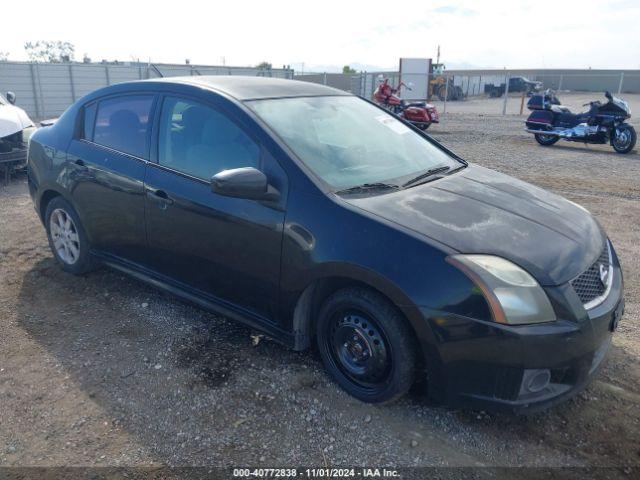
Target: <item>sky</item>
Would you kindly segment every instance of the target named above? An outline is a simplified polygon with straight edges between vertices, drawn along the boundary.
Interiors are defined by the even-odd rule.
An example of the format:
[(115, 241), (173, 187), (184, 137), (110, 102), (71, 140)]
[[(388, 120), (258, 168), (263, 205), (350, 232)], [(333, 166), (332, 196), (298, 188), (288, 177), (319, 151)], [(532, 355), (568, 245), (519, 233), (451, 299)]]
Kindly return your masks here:
[(358, 69), (397, 68), (399, 57), (431, 57), (435, 60), (438, 44), (441, 48), (441, 60), (450, 68), (492, 67), (497, 68), (640, 68), (640, 0), (529, 0), (377, 1), (330, 0), (266, 1), (205, 1), (183, 0), (143, 2), (114, 0), (109, 1), (29, 0), (27, 9), (19, 15), (5, 15), (0, 26), (0, 51), (8, 55), (9, 60), (27, 60), (23, 43), (38, 40), (63, 40), (75, 44), (77, 61), (86, 53), (93, 61), (138, 59), (160, 63), (184, 63), (187, 58), (194, 64), (247, 66), (266, 61), (277, 67), (289, 65), (299, 71), (332, 71), (348, 63)]

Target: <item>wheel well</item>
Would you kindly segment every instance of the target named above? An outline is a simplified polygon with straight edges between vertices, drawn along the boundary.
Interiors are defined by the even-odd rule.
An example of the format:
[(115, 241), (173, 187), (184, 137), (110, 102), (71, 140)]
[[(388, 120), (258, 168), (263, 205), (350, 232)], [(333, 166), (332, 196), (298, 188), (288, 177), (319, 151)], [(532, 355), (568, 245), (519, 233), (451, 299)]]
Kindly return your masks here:
[(42, 195), (40, 201), (39, 211), (40, 215), (42, 221), (45, 222), (45, 215), (47, 207), (50, 201), (54, 198), (61, 195), (61, 194), (54, 190), (46, 190)]
[(294, 350), (304, 350), (310, 347), (315, 336), (315, 326), (318, 312), (326, 299), (335, 292), (344, 288), (357, 286), (372, 290), (382, 295), (391, 303), (395, 306), (394, 302), (386, 295), (370, 285), (364, 282), (344, 277), (327, 277), (316, 280), (305, 289), (297, 301), (293, 316), (293, 331), (295, 339)]

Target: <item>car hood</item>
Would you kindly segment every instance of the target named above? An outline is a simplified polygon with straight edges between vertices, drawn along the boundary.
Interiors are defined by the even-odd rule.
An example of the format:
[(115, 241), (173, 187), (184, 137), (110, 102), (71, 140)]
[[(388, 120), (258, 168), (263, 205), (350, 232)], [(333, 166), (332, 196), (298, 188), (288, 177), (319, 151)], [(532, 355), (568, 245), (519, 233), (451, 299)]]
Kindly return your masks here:
[(0, 138), (8, 136), (21, 131), (26, 128), (34, 125), (34, 124), (26, 113), (20, 108), (13, 105), (0, 105)]
[(461, 253), (477, 253), (497, 255), (512, 261), (528, 271), (543, 285), (558, 285), (573, 279), (591, 265), (599, 255), (604, 245), (604, 235), (596, 220), (583, 208), (572, 202), (538, 187), (486, 168), (471, 165), (463, 170), (432, 182), (388, 194), (363, 197), (344, 197), (345, 202), (437, 241)]

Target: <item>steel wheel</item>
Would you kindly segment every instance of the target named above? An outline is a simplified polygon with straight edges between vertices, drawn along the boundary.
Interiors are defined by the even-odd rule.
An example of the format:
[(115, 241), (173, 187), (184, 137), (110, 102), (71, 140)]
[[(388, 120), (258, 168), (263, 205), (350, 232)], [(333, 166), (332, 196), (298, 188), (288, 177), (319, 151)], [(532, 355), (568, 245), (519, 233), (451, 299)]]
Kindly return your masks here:
[(391, 372), (391, 355), (390, 348), (381, 330), (372, 319), (362, 312), (354, 311), (337, 311), (331, 319), (331, 334), (325, 339), (329, 344), (327, 348), (335, 365), (353, 382), (363, 389), (371, 389), (384, 382)]
[(404, 318), (390, 301), (377, 292), (358, 286), (353, 286), (336, 291), (325, 300), (318, 314), (316, 325), (316, 337), (320, 355), (328, 372), (343, 389), (359, 400), (370, 403), (390, 402), (402, 397), (409, 389), (415, 380), (416, 352), (415, 335)]
[(76, 226), (71, 217), (65, 210), (58, 208), (53, 211), (50, 216), (50, 221), (49, 225), (54, 249), (61, 260), (68, 265), (72, 265), (76, 263), (80, 256), (80, 240)]

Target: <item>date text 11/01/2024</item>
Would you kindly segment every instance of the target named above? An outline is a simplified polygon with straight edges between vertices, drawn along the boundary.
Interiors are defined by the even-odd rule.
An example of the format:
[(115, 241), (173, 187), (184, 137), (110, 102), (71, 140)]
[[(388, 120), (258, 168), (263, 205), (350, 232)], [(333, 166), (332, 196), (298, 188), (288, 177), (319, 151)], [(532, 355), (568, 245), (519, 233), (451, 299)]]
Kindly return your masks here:
[(243, 468), (239, 468), (233, 469), (233, 477), (238, 478), (244, 477), (267, 478), (290, 478), (295, 477), (320, 478), (395, 478), (399, 477), (399, 473), (396, 469), (378, 468), (308, 468), (304, 469), (288, 468), (259, 468), (255, 469)]

